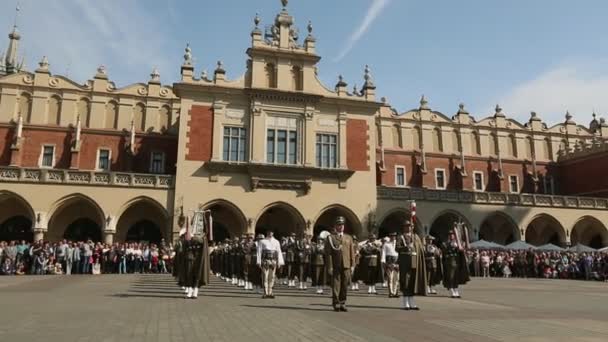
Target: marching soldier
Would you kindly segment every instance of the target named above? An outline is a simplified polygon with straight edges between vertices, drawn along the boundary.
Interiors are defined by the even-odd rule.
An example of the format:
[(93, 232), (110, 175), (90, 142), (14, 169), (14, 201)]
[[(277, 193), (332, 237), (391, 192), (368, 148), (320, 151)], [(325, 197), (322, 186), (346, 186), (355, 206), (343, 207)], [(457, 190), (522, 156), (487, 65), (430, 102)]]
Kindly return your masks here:
[(385, 270), (389, 298), (398, 298), (399, 296), (398, 292), (399, 288), (399, 273), (398, 254), (396, 250), (396, 232), (389, 233), (389, 241), (385, 242), (382, 248), (381, 261), (382, 268)]
[(424, 246), (419, 236), (412, 231), (411, 222), (405, 218), (401, 224), (403, 231), (397, 238), (395, 248), (398, 254), (399, 272), (399, 280), (401, 289), (403, 296), (403, 310), (420, 310), (414, 301), (414, 295), (426, 295), (426, 287), (427, 283), (426, 276), (426, 266), (424, 258)]
[(377, 294), (376, 288), (376, 283), (381, 281), (382, 274), (380, 258), (381, 260), (381, 248), (374, 234), (369, 234), (368, 240), (365, 243), (360, 249), (361, 257), (359, 267), (361, 270), (362, 279), (368, 287), (368, 294)]
[(224, 242), (223, 255), (223, 279), (229, 284), (232, 280), (232, 274), (231, 257), (232, 259), (231, 252), (231, 248), (230, 239), (226, 238)]
[(312, 286), (316, 288), (316, 294), (323, 294), (323, 288), (326, 283), (325, 260), (324, 240), (319, 236), (317, 243), (313, 244), (312, 249), (311, 261), (312, 265)]
[(256, 241), (254, 242), (254, 246), (251, 251), (253, 256), (251, 267), (249, 273), (251, 283), (255, 289), (257, 294), (261, 294), (262, 282), (262, 277), (261, 270), (257, 263), (257, 257), (258, 251), (261, 247), (261, 241), (266, 237), (262, 234), (258, 234), (256, 237)]
[(253, 283), (252, 285), (253, 274), (252, 270), (255, 268), (257, 261), (257, 256), (256, 245), (253, 239), (253, 234), (248, 234), (243, 244), (243, 274), (244, 290), (253, 290)]
[(442, 277), (442, 273), (441, 250), (433, 244), (434, 237), (430, 235), (426, 235), (425, 257), (428, 283), (427, 288), (427, 294), (437, 294), (435, 287), (436, 285), (441, 283)]
[(353, 242), (355, 249), (355, 263), (351, 281), (351, 290), (355, 291), (359, 291), (359, 281), (363, 279), (361, 271), (360, 263), (360, 259), (361, 257), (359, 244), (358, 239), (356, 235), (353, 235), (352, 238), (353, 238)]
[(272, 231), (268, 231), (265, 239), (260, 240), (260, 245), (257, 251), (257, 263), (262, 271), (262, 277), (264, 290), (264, 294), (262, 298), (274, 298), (273, 289), (275, 278), (275, 273), (277, 269), (284, 265), (284, 262), (281, 250), (281, 246), (278, 240), (274, 239)]
[(311, 246), (308, 235), (304, 235), (302, 239), (296, 241), (296, 264), (297, 268), (299, 285), (298, 290), (306, 290), (307, 288), (306, 284), (309, 274), (311, 254)]
[(192, 237), (187, 229), (184, 245), (184, 285), (187, 289), (186, 298), (196, 299), (198, 295), (199, 287), (209, 284), (209, 261), (208, 244), (206, 236), (197, 234)]
[(450, 291), (451, 298), (461, 298), (458, 287), (465, 284), (470, 280), (469, 276), (468, 267), (466, 260), (465, 250), (459, 236), (457, 226), (455, 228), (449, 231), (448, 241), (443, 244), (443, 286)]
[(286, 271), (288, 280), (288, 287), (295, 287), (296, 267), (296, 234), (292, 232), (287, 240), (286, 245), (286, 257), (285, 261), (287, 269)]
[(345, 218), (339, 215), (335, 222), (335, 231), (327, 237), (325, 245), (326, 258), (326, 262), (328, 266), (328, 272), (331, 276), (332, 298), (332, 304), (335, 311), (347, 312), (346, 305), (347, 293), (348, 287), (355, 264), (355, 246), (351, 236), (344, 233), (345, 223)]

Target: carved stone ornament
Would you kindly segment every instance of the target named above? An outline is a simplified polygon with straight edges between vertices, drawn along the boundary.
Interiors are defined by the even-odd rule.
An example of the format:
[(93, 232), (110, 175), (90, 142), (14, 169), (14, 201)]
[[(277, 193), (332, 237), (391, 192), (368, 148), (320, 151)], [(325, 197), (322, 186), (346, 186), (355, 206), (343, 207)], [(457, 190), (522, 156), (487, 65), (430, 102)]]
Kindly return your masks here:
[(138, 88), (137, 92), (139, 93), (137, 94), (143, 95), (147, 95), (148, 93), (147, 89), (144, 87), (139, 87), (141, 88)]
[(430, 121), (436, 121), (438, 117), (436, 114), (432, 114), (430, 119), (432, 120)]
[(111, 82), (108, 82), (106, 89), (107, 91), (111, 92), (115, 90), (116, 89), (115, 85)]
[(59, 84), (59, 79), (53, 77), (49, 79), (49, 85), (52, 87), (57, 87)]
[(314, 111), (310, 110), (305, 112), (305, 117), (308, 119), (312, 119), (314, 115)]
[(496, 127), (497, 123), (496, 124), (496, 120), (493, 119), (489, 121), (489, 125), (493, 127)]
[(33, 84), (34, 81), (31, 75), (25, 75), (23, 78), (23, 82), (26, 84)]
[(559, 128), (559, 131), (563, 133), (566, 132), (566, 128), (563, 126)]
[(161, 88), (159, 92), (159, 95), (162, 97), (167, 97), (169, 94), (169, 89), (165, 88)]

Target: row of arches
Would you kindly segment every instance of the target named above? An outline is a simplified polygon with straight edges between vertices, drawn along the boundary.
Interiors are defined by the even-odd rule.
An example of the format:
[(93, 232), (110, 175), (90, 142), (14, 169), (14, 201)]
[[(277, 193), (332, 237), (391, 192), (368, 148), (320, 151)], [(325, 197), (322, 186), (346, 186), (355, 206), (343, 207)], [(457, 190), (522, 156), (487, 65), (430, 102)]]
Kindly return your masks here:
[[(58, 241), (64, 239), (76, 241), (92, 240), (97, 242), (103, 240), (104, 229), (113, 222), (111, 216), (106, 217), (103, 211), (95, 201), (87, 196), (80, 194), (74, 194), (65, 197), (55, 202), (48, 212), (48, 220), (44, 239), (50, 241)], [(149, 197), (138, 197), (124, 204), (116, 216), (115, 241), (147, 241), (157, 243), (162, 239), (170, 237), (169, 226), (169, 215), (162, 205)], [(0, 241), (19, 240), (34, 241), (34, 227), (42, 218), (35, 213), (27, 201), (17, 194), (3, 190), (0, 194)]]
[[(146, 115), (147, 109), (144, 103), (138, 103), (133, 106), (130, 120), (124, 120), (123, 124), (119, 119), (119, 105), (116, 101), (111, 100), (104, 106), (104, 124), (103, 128), (110, 129), (130, 129), (130, 123), (132, 120), (136, 130), (141, 131), (146, 131)], [(47, 101), (46, 124), (57, 125), (61, 125), (62, 105), (62, 99), (57, 95), (52, 95)], [(25, 92), (20, 94), (16, 106), (16, 114), (24, 119), (24, 123), (31, 123), (32, 119), (32, 96)], [(76, 115), (80, 117), (81, 123), (83, 127), (90, 127), (91, 101), (87, 98), (80, 98), (76, 105)], [(170, 127), (172, 120), (172, 114), (170, 106), (165, 105), (158, 108), (157, 130), (161, 132), (167, 131)]]
[[(432, 225), (423, 227), (418, 223), (416, 227), (417, 232), (423, 235), (431, 234), (440, 241), (446, 241), (448, 232), (455, 222), (463, 222), (468, 228), (471, 239), (481, 239), (505, 245), (521, 239), (533, 245), (538, 246), (550, 243), (564, 247), (567, 241), (572, 245), (581, 244), (598, 249), (608, 246), (608, 230), (604, 224), (596, 218), (591, 216), (584, 216), (578, 219), (571, 229), (565, 229), (559, 220), (548, 214), (540, 214), (531, 219), (525, 228), (519, 228), (516, 222), (508, 215), (502, 212), (494, 212), (487, 215), (479, 227), (473, 227), (467, 218), (459, 212), (452, 210), (448, 210), (439, 214), (430, 221)], [(409, 217), (410, 213), (404, 209), (396, 209), (385, 217), (380, 224), (379, 235), (384, 236), (393, 231), (399, 231), (398, 221), (405, 217)]]

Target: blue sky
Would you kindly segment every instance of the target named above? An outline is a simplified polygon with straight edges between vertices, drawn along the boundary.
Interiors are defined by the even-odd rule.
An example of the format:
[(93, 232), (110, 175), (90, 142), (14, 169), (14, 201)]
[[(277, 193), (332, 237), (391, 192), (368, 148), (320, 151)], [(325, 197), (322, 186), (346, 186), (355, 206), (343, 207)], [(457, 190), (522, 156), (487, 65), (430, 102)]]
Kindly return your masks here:
[[(526, 122), (532, 110), (550, 124), (563, 121), (566, 110), (572, 112), (577, 123), (588, 124), (594, 109), (600, 117), (608, 111), (608, 49), (606, 18), (608, 13), (608, 2), (599, 0), (579, 2), (560, 0), (462, 0), (290, 0), (288, 7), (303, 35), (308, 20), (312, 20), (319, 53), (323, 58), (319, 66), (320, 78), (332, 88), (341, 73), (351, 86), (362, 83), (364, 64), (370, 64), (380, 96), (384, 96), (400, 112), (416, 107), (421, 94), (426, 94), (432, 108), (449, 115), (455, 113), (460, 102), (464, 102), (471, 113), (478, 119), (492, 114), (495, 103), (500, 103), (507, 115)], [(187, 41), (192, 45), (197, 75), (204, 69), (212, 71), (217, 60), (222, 59), (230, 79), (243, 74), (255, 13), (259, 12), (263, 25), (271, 22), (280, 9), (280, 0), (21, 0), (18, 24), (22, 34), (21, 51), (25, 53), (28, 67), (33, 70), (43, 54), (48, 56), (53, 74), (66, 74), (80, 82), (92, 77), (98, 65), (105, 64), (111, 79), (119, 86), (147, 80), (153, 67), (159, 67), (163, 83), (171, 83), (178, 79), (184, 47)], [(8, 33), (14, 19), (12, 0), (6, 0), (0, 19), (0, 28)], [(5, 37), (0, 47), (3, 51), (9, 40)]]

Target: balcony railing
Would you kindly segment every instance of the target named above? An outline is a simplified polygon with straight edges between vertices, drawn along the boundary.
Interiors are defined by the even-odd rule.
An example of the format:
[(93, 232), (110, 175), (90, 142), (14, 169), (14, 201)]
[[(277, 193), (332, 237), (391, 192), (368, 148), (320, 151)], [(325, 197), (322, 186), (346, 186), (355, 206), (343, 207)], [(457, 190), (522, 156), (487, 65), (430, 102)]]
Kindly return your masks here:
[(28, 168), (0, 167), (0, 182), (32, 183), (57, 184), (107, 186), (168, 189), (174, 187), (174, 176), (170, 175), (141, 174), (122, 172), (110, 172), (67, 170)]
[(565, 196), (534, 194), (518, 194), (487, 192), (457, 191), (436, 190), (416, 188), (377, 187), (377, 195), (378, 199), (396, 200), (418, 200), (452, 202), (480, 204), (505, 205), (546, 207), (608, 210), (608, 199), (604, 198)]

